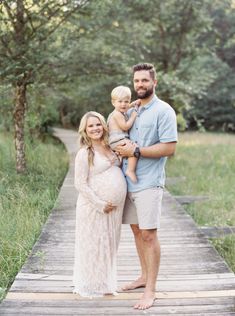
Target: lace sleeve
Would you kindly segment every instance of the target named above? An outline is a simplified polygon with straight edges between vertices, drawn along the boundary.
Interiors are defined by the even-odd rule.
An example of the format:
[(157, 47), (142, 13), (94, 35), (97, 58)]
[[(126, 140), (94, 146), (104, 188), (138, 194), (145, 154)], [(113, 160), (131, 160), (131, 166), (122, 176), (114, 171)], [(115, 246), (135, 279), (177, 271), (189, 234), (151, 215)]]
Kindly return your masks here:
[(88, 154), (86, 149), (82, 148), (78, 152), (75, 159), (75, 188), (77, 189), (79, 193), (97, 207), (97, 211), (103, 213), (105, 212), (103, 210), (107, 203), (107, 202), (99, 198), (96, 194), (90, 187), (88, 183), (89, 169), (88, 158)]

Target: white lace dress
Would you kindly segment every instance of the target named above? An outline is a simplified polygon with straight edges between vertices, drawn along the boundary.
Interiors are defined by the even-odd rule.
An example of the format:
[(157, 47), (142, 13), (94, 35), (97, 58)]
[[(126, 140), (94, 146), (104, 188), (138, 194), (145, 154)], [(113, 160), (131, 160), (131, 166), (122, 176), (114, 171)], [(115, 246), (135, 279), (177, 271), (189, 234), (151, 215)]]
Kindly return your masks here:
[[(94, 165), (89, 167), (88, 162), (88, 154), (86, 148), (81, 148), (78, 152), (75, 161), (75, 186), (79, 193), (77, 202), (76, 213), (76, 233), (75, 252), (74, 273), (73, 278), (74, 288), (73, 292), (85, 297), (89, 297), (102, 296), (107, 293), (113, 293), (117, 290), (116, 271), (116, 258), (117, 250), (120, 238), (122, 215), (126, 194), (126, 182), (119, 165), (118, 159), (112, 162), (95, 150)], [(118, 208), (108, 214), (103, 212), (104, 207), (107, 201), (112, 202)]]

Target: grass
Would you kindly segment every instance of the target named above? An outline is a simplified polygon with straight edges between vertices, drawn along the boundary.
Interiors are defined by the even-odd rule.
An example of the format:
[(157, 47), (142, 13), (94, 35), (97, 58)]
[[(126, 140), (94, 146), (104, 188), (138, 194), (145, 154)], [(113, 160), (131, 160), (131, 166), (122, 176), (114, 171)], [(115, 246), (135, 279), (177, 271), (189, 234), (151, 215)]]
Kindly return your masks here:
[[(179, 135), (179, 141), (176, 155), (168, 161), (167, 168), (167, 177), (185, 177), (185, 181), (180, 181), (175, 185), (169, 185), (168, 190), (174, 195), (207, 195), (209, 200), (193, 203), (185, 207), (187, 211), (194, 219), (199, 226), (235, 226), (235, 186), (234, 182), (235, 168), (235, 135), (214, 133), (204, 133), (192, 132), (190, 133), (183, 133)], [(235, 271), (235, 246), (235, 236), (233, 235), (221, 239), (213, 240), (214, 245), (219, 252), (227, 261), (231, 268)]]
[(32, 142), (27, 142), (27, 149), (26, 154), (28, 167), (28, 171), (26, 175), (18, 175), (15, 170), (15, 153), (12, 135), (8, 134), (1, 134), (0, 137), (0, 299), (3, 298), (8, 288), (13, 281), (16, 274), (23, 264), (39, 235), (43, 224), (54, 205), (58, 194), (58, 190), (66, 173), (68, 164), (68, 157), (66, 151), (62, 145), (55, 144), (55, 140), (49, 139), (44, 143), (38, 141)]
[(215, 238), (211, 240), (214, 246), (220, 254), (225, 260), (228, 264), (234, 273), (235, 271), (235, 236), (233, 235), (228, 235), (222, 238)]

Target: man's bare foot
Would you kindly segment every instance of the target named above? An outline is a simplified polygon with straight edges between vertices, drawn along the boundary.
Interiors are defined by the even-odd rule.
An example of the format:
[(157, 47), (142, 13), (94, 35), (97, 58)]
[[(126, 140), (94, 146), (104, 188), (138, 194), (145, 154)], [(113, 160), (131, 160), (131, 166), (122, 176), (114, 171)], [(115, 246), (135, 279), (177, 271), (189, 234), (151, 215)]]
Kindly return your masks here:
[(130, 178), (132, 182), (136, 183), (137, 182), (137, 178), (135, 173), (134, 172), (127, 169), (126, 171), (126, 175)]
[(145, 287), (146, 283), (145, 279), (141, 277), (131, 283), (128, 284), (122, 287), (121, 290), (125, 291), (132, 290), (142, 287)]
[(147, 292), (145, 292), (140, 300), (134, 305), (134, 309), (144, 310), (149, 308), (153, 306), (154, 302), (155, 298), (156, 300), (155, 292), (149, 291)]

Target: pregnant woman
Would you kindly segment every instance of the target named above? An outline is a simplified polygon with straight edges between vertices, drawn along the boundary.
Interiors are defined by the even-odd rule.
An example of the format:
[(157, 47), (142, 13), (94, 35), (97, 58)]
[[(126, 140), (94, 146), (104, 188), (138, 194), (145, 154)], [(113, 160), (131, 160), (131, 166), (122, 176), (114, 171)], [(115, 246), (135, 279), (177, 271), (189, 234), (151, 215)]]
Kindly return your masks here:
[(116, 260), (117, 250), (120, 238), (122, 215), (126, 194), (126, 183), (121, 170), (119, 167), (120, 163), (118, 158), (114, 152), (108, 147), (108, 130), (103, 116), (96, 112), (88, 112), (82, 117), (79, 128), (80, 142), (80, 147), (75, 160), (75, 186), (79, 193), (77, 202), (76, 213), (76, 233), (75, 252), (74, 273), (73, 278), (74, 288), (74, 292), (84, 297), (91, 297), (102, 296), (106, 294), (114, 294), (117, 288), (116, 273)]

